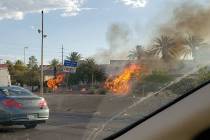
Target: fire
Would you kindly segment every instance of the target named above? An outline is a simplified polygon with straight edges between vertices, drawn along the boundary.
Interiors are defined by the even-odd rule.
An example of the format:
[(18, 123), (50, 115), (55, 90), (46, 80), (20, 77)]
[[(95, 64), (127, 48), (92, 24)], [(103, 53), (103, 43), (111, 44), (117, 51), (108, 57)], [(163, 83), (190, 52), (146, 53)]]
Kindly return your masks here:
[(142, 68), (139, 65), (135, 64), (130, 64), (132, 65), (127, 66), (120, 74), (114, 77), (108, 78), (105, 83), (105, 88), (109, 89), (111, 91), (115, 94), (120, 95), (124, 95), (128, 94), (130, 87), (130, 82), (133, 76), (136, 76), (134, 77), (140, 78), (140, 73)]
[(58, 85), (64, 81), (64, 74), (57, 74), (55, 78), (53, 79), (48, 80), (47, 85), (49, 89), (53, 89), (54, 90), (58, 88)]

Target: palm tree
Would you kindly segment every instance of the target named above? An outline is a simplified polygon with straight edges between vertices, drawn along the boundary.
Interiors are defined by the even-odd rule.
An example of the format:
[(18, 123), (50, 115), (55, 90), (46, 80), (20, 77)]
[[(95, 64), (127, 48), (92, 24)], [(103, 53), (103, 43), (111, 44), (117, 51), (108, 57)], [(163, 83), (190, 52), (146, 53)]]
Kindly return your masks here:
[(185, 57), (190, 54), (192, 54), (193, 59), (196, 61), (197, 59), (197, 51), (200, 47), (204, 47), (208, 45), (207, 44), (203, 42), (205, 41), (201, 38), (200, 37), (188, 34), (187, 39), (186, 37), (185, 42), (184, 44), (188, 46), (184, 51), (184, 57)]
[(135, 49), (134, 49), (130, 51), (129, 52), (129, 53), (127, 57), (131, 60), (133, 60), (137, 58), (137, 53)]
[(85, 61), (86, 66), (87, 70), (86, 74), (87, 73), (89, 73), (88, 76), (89, 74), (88, 78), (89, 76), (89, 81), (91, 81), (91, 85), (93, 86), (94, 80), (95, 75), (96, 67), (97, 66), (95, 61), (94, 58), (87, 58)]
[(54, 58), (54, 59), (51, 60), (50, 65), (51, 66), (53, 67), (54, 75), (55, 77), (57, 72), (57, 67), (59, 64), (59, 60)]
[(154, 42), (154, 44), (151, 50), (149, 50), (149, 53), (154, 55), (161, 56), (162, 59), (167, 62), (169, 60), (172, 58), (176, 57), (177, 55), (176, 49), (176, 45), (174, 40), (168, 36), (164, 35), (163, 34), (160, 38), (156, 38)]
[(54, 59), (51, 60), (50, 65), (53, 67), (57, 67), (59, 64), (59, 60), (54, 58)]
[(129, 52), (128, 58), (132, 60), (136, 59), (140, 60), (143, 55), (144, 55), (144, 51), (141, 45), (137, 45), (136, 47), (137, 48), (130, 51)]
[(73, 53), (69, 54), (69, 56), (65, 57), (69, 60), (74, 61), (78, 62), (77, 61), (81, 60), (82, 57), (80, 56), (82, 55), (77, 52), (71, 52)]

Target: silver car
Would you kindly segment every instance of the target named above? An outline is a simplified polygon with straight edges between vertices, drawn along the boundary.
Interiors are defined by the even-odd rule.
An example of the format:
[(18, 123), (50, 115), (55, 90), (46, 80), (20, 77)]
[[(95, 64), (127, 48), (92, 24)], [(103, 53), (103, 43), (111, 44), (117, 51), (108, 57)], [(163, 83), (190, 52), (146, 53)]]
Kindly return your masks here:
[(35, 128), (39, 123), (45, 123), (46, 119), (47, 121), (49, 117), (49, 109), (47, 105), (47, 103), (43, 97), (40, 97), (25, 89), (21, 87), (15, 86), (9, 86), (7, 87), (0, 87), (0, 124), (3, 125), (24, 125), (27, 129), (31, 128)]

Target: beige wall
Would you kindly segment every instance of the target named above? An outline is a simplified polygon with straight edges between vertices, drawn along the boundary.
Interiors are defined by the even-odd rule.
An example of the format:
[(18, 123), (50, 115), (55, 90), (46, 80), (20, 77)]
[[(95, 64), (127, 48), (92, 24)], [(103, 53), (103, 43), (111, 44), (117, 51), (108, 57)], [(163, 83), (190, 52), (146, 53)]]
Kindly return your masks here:
[(8, 70), (5, 68), (1, 69), (0, 70), (0, 86), (6, 86), (11, 85), (10, 75), (9, 74)]

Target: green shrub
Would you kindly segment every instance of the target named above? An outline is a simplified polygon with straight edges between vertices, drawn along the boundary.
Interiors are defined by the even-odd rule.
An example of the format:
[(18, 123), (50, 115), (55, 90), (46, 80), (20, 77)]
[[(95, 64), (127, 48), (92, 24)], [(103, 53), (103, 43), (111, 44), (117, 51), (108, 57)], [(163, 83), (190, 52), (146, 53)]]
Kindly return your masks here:
[(198, 75), (197, 78), (200, 82), (204, 82), (210, 80), (210, 71), (208, 67), (207, 66), (202, 68), (201, 67), (198, 71)]
[(107, 92), (107, 90), (103, 88), (101, 88), (97, 90), (97, 93), (101, 95), (105, 95)]
[(170, 75), (166, 72), (162, 71), (153, 71), (152, 74), (148, 75), (143, 78), (143, 82), (159, 83), (166, 83), (172, 81), (173, 81), (174, 77)]
[(93, 86), (94, 87), (90, 87), (89, 91), (88, 89), (88, 94), (96, 94), (97, 93), (97, 89)]
[(131, 93), (134, 94), (146, 94), (152, 92), (158, 91), (160, 88), (164, 86), (164, 83), (152, 82), (147, 82), (143, 81), (145, 82), (138, 82), (134, 84), (133, 84)]
[(177, 94), (184, 94), (197, 87), (198, 86), (198, 82), (197, 79), (195, 79), (187, 77), (188, 78), (184, 78), (182, 79), (178, 82), (173, 84), (166, 89), (170, 90), (172, 93)]

